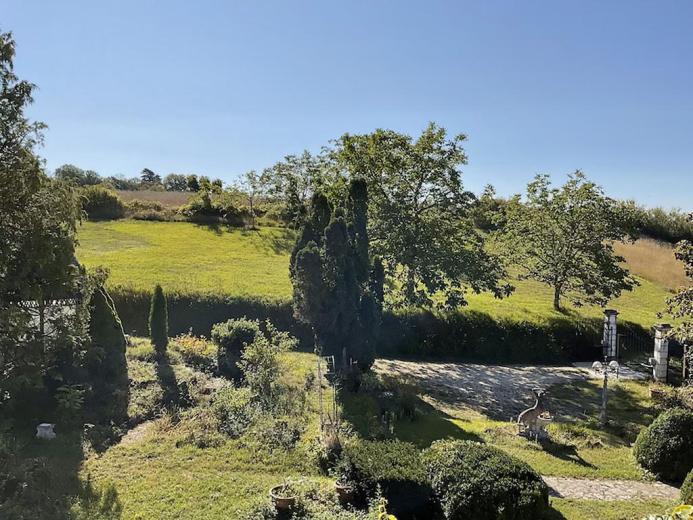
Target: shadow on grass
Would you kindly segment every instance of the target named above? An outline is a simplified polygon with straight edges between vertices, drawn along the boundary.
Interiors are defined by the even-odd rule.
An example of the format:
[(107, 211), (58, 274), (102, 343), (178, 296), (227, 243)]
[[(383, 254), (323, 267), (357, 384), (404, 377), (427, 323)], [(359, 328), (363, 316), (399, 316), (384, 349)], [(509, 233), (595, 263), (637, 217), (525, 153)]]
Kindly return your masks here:
[(567, 520), (565, 516), (561, 512), (557, 510), (552, 507), (548, 507), (542, 516), (542, 520)]
[(166, 409), (172, 409), (180, 405), (180, 396), (178, 382), (174, 371), (171, 365), (168, 353), (157, 355), (155, 366), (157, 378), (160, 385), (163, 391), (163, 404)]
[(60, 520), (79, 518), (98, 520), (116, 520), (121, 518), (122, 508), (114, 485), (97, 488), (88, 480), (80, 479), (79, 472), (84, 457), (82, 436), (78, 429), (70, 431), (61, 431), (56, 427), (57, 438), (49, 441), (35, 439), (32, 430), (24, 427), (20, 433), (7, 430), (0, 432), (3, 450), (0, 460), (0, 517), (7, 519), (42, 518)]
[(574, 463), (584, 467), (595, 469), (597, 467), (584, 460), (579, 454), (576, 446), (572, 445), (559, 443), (549, 439), (544, 439), (540, 441), (543, 451), (559, 459)]
[(271, 232), (260, 233), (258, 227), (254, 230), (244, 230), (241, 234), (255, 233), (257, 238), (259, 238), (262, 245), (263, 249), (270, 251), (275, 254), (287, 254), (291, 252), (296, 240), (296, 233), (292, 230), (288, 228), (275, 228), (271, 230)]
[(366, 392), (348, 393), (344, 392), (341, 396), (343, 419), (351, 424), (356, 431), (364, 438), (394, 437), (398, 440), (409, 442), (420, 448), (425, 448), (435, 441), (442, 439), (454, 439), (484, 442), (482, 438), (476, 434), (465, 430), (453, 421), (452, 417), (438, 410), (417, 396), (411, 397), (407, 407), (415, 411), (408, 417), (403, 417), (395, 420), (391, 428), (384, 414), (384, 410), (392, 407), (382, 399)]

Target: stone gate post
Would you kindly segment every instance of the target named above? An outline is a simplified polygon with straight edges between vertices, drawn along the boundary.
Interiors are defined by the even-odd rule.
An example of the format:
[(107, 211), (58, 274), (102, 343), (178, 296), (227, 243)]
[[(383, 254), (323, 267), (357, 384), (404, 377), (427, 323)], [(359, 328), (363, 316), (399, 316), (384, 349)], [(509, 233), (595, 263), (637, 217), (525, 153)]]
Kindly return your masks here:
[(666, 382), (668, 370), (668, 345), (669, 341), (668, 337), (668, 333), (671, 328), (670, 324), (657, 324), (653, 327), (655, 331), (654, 348), (654, 356), (655, 363), (653, 369), (653, 376), (656, 381)]
[(614, 358), (617, 357), (617, 347), (618, 343), (616, 318), (618, 314), (617, 310), (609, 309), (604, 309), (604, 321), (602, 345), (604, 348), (604, 355), (610, 358)]

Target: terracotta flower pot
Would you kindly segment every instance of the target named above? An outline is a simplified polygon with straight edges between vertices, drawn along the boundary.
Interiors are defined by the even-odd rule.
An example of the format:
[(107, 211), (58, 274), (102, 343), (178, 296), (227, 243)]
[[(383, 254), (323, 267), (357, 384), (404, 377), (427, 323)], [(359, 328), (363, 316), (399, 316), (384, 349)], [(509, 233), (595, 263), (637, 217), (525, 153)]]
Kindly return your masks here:
[(295, 505), (297, 497), (295, 495), (287, 496), (283, 495), (285, 493), (283, 484), (272, 488), (271, 488), (269, 493), (272, 500), (275, 506), (278, 511), (282, 511), (290, 509)]

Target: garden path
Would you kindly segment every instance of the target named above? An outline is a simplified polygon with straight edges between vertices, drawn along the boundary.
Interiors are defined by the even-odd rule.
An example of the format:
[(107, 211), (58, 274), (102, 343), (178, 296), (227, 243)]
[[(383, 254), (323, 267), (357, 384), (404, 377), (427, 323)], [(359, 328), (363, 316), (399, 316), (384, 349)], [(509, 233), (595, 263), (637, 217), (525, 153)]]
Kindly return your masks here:
[(678, 500), (680, 490), (675, 487), (659, 482), (644, 482), (624, 480), (601, 480), (543, 476), (544, 480), (549, 487), (551, 496), (559, 498), (594, 500), (601, 500), (605, 501), (612, 500), (645, 500), (649, 499), (664, 500)]

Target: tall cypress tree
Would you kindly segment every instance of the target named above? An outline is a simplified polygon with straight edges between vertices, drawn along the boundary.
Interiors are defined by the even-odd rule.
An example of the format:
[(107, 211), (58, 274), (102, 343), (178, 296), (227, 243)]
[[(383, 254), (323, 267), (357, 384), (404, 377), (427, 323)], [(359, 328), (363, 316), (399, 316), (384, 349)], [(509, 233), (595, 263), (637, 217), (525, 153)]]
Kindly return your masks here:
[[(351, 182), (348, 198), (332, 212), (324, 195), (318, 194), (313, 198), (310, 215), (298, 239), (292, 255), (291, 276), (294, 289), (294, 313), (298, 319), (311, 325), (315, 335), (316, 351), (324, 355), (335, 355), (340, 362), (339, 367), (346, 368), (350, 360), (355, 360), (364, 371), (373, 363), (382, 307), (382, 274), (382, 265), (378, 268), (370, 262), (367, 229), (367, 192), (365, 183), (357, 179)], [(381, 290), (372, 293), (379, 285)]]
[(155, 288), (151, 303), (149, 322), (150, 335), (151, 341), (157, 353), (161, 354), (165, 353), (168, 342), (168, 323), (167, 304), (165, 295), (161, 286), (157, 284)]
[(110, 422), (120, 423), (126, 420), (129, 395), (127, 363), (125, 355), (126, 341), (121, 322), (113, 302), (103, 286), (96, 288), (91, 298), (89, 332), (91, 342), (87, 358), (87, 368), (91, 385), (91, 390), (87, 403), (88, 414), (97, 422), (105, 423)]

